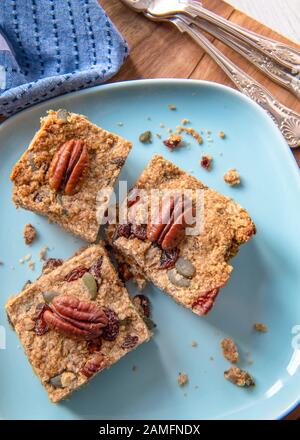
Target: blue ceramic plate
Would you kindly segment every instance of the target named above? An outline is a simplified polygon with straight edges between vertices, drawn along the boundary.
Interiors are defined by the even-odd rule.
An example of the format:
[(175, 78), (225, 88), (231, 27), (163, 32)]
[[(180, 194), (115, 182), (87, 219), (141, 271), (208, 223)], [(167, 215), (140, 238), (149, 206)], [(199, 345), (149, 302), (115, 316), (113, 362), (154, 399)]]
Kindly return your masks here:
[[(57, 98), (12, 117), (0, 127), (0, 200), (1, 206), (0, 259), (4, 264), (0, 266), (1, 291), (0, 418), (87, 419), (172, 419), (201, 418), (226, 419), (270, 419), (282, 417), (298, 403), (300, 386), (300, 273), (299, 269), (300, 251), (299, 231), (300, 217), (300, 188), (299, 171), (288, 147), (274, 124), (258, 106), (237, 92), (223, 86), (206, 82), (182, 80), (147, 80), (101, 86)], [(128, 180), (131, 186), (153, 154), (162, 154), (215, 189), (235, 199), (248, 209), (257, 226), (257, 236), (243, 247), (233, 262), (234, 272), (227, 286), (221, 292), (214, 309), (206, 318), (199, 318), (150, 285), (145, 289), (153, 304), (153, 317), (158, 327), (153, 339), (130, 354), (109, 370), (105, 371), (67, 401), (54, 405), (49, 402), (46, 393), (33, 373), (16, 336), (6, 321), (4, 305), (8, 297), (21, 289), (25, 281), (37, 277), (40, 272), (39, 251), (45, 244), (50, 247), (49, 256), (69, 258), (83, 243), (46, 219), (21, 209), (17, 211), (11, 200), (12, 186), (8, 177), (13, 165), (27, 147), (39, 125), (39, 118), (49, 109), (63, 108), (87, 115), (94, 123), (130, 139), (134, 145), (120, 177)], [(220, 339), (231, 336), (238, 344), (241, 354), (241, 366), (253, 373), (257, 386), (250, 390), (239, 388), (224, 380), (223, 373), (229, 366), (219, 350)], [(201, 147), (190, 137), (186, 146), (171, 153), (155, 135), (151, 145), (141, 144), (138, 139), (141, 132), (149, 130), (166, 138), (168, 127), (175, 128), (184, 117), (190, 119), (193, 127), (204, 130), (204, 143)], [(29, 222), (37, 227), (39, 238), (30, 249), (23, 244), (22, 227)], [(236, 166), (242, 177), (242, 186), (233, 188), (227, 186), (223, 180), (224, 171)], [(198, 166), (202, 153), (209, 153), (213, 158), (213, 169), (209, 172)], [(18, 260), (30, 252), (36, 265), (34, 272)], [(268, 333), (263, 334), (253, 331), (253, 322), (262, 322), (268, 326)], [(189, 384), (181, 388), (177, 384), (178, 372), (187, 372)], [(217, 136), (221, 129), (227, 134), (224, 141)], [(212, 143), (207, 141), (206, 129), (211, 130)], [(175, 104), (178, 110), (170, 111), (167, 104)], [(197, 341), (198, 347), (192, 347), (192, 341)], [(131, 294), (136, 288), (129, 286)]]

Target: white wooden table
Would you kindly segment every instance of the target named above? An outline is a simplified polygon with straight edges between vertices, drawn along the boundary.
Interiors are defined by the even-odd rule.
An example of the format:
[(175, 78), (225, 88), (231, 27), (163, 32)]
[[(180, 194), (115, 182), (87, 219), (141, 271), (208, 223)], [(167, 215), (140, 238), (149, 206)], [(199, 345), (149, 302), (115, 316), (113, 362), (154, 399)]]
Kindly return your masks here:
[(271, 28), (272, 28), (283, 35), (296, 42), (300, 43), (300, 0), (227, 0), (227, 2), (261, 22)]

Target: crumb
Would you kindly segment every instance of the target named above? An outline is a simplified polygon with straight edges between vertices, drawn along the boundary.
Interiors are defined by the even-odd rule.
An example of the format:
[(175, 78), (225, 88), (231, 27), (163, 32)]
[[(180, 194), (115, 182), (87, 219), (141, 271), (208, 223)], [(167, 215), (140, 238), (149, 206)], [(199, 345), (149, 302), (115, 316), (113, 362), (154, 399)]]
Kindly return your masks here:
[(49, 249), (49, 247), (48, 246), (44, 246), (40, 251), (39, 253), (40, 259), (41, 260), (46, 260), (46, 256), (47, 252)]
[(23, 231), (23, 234), (25, 242), (26, 245), (30, 245), (34, 240), (36, 237), (37, 233), (35, 227), (30, 224), (26, 224)]
[(214, 357), (212, 356), (211, 355), (209, 359), (211, 360), (209, 361), (214, 361)]
[(35, 266), (35, 263), (31, 261), (30, 261), (28, 265), (28, 267), (32, 270), (34, 270)]
[(171, 111), (177, 110), (177, 107), (175, 105), (171, 104), (168, 105), (169, 110), (173, 110)]
[(182, 387), (183, 386), (187, 384), (188, 380), (188, 375), (185, 373), (179, 373), (177, 381), (178, 381), (178, 385)]
[(151, 143), (152, 141), (152, 135), (151, 131), (147, 130), (149, 131), (146, 131), (140, 134), (139, 139), (140, 142), (145, 143)]
[(226, 359), (232, 363), (236, 363), (239, 359), (239, 356), (237, 347), (233, 339), (229, 338), (226, 338), (221, 341), (220, 345), (223, 351), (223, 354)]
[(175, 149), (182, 141), (182, 137), (180, 135), (176, 134), (172, 134), (168, 139), (163, 141), (164, 145), (168, 147), (171, 150)]
[(184, 132), (194, 137), (200, 146), (203, 142), (203, 139), (199, 132), (198, 132), (194, 129), (192, 127), (188, 127), (178, 126), (175, 128), (177, 129), (177, 133), (179, 134), (182, 132)]
[(254, 386), (255, 384), (254, 380), (250, 373), (245, 370), (241, 370), (240, 368), (233, 366), (231, 366), (228, 370), (224, 372), (224, 377), (231, 382), (236, 385), (240, 387), (247, 387)]
[(201, 167), (207, 170), (210, 170), (211, 168), (212, 161), (212, 157), (209, 155), (203, 155), (200, 162)]
[(224, 175), (224, 181), (231, 186), (239, 185), (240, 183), (240, 176), (237, 170), (235, 169), (229, 169)]
[(133, 372), (137, 371), (137, 366), (133, 365), (132, 367), (132, 371), (135, 371)]
[(171, 134), (173, 133), (173, 130), (170, 128), (168, 128), (168, 133)]
[(193, 340), (191, 343), (192, 348), (193, 347), (197, 347), (198, 345), (198, 343), (197, 342)]
[(181, 120), (181, 124), (184, 125), (186, 125), (190, 123), (190, 120), (186, 118), (185, 118)]
[(149, 115), (146, 119), (149, 121), (153, 120), (152, 119)]
[(4, 264), (4, 262), (2, 261), (0, 261), (0, 266), (3, 266)]
[(160, 128), (165, 128), (165, 125), (162, 123), (160, 123)]
[(162, 134), (156, 133), (156, 137), (159, 139), (161, 139), (162, 136), (160, 135)]
[(221, 130), (218, 134), (218, 136), (222, 139), (226, 138), (225, 137), (225, 133), (222, 131)]
[(124, 124), (123, 122), (118, 122), (117, 125), (121, 127), (125, 125)]
[(207, 135), (209, 135), (213, 132), (212, 131), (207, 129), (206, 132)]
[(197, 385), (194, 386), (195, 389), (199, 389), (199, 386)]
[(32, 256), (32, 254), (27, 254), (27, 255), (20, 259), (19, 258), (19, 263), (21, 264), (25, 264), (23, 263), (26, 262), (30, 260)]
[(254, 329), (258, 331), (258, 332), (265, 333), (269, 330), (268, 329), (266, 325), (262, 323), (254, 323)]
[(212, 138), (208, 137), (207, 138), (206, 140), (210, 143), (213, 143), (214, 142)]

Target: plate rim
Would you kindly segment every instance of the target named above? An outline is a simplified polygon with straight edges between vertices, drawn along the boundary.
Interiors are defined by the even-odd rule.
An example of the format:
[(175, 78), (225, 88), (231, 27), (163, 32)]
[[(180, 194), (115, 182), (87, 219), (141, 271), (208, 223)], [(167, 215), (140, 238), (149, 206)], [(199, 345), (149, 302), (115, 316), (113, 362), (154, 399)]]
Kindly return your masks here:
[[(204, 86), (215, 90), (218, 89), (226, 92), (245, 102), (257, 112), (260, 113), (261, 116), (277, 136), (279, 146), (275, 148), (281, 148), (289, 164), (291, 170), (295, 175), (300, 187), (300, 170), (292, 151), (283, 136), (278, 127), (266, 111), (250, 98), (239, 91), (228, 86), (212, 81), (195, 79), (175, 78), (150, 78), (148, 79), (140, 79), (107, 83), (75, 91), (65, 93), (46, 100), (22, 110), (6, 119), (0, 123), (0, 137), (3, 130), (8, 128), (33, 110), (37, 110), (46, 103), (50, 104), (65, 97), (70, 97), (88, 95), (111, 89), (132, 88), (151, 85), (168, 85), (172, 84), (181, 86), (185, 86), (189, 84), (199, 86)], [(294, 401), (278, 414), (274, 419), (282, 420), (297, 408), (300, 404), (300, 398)]]

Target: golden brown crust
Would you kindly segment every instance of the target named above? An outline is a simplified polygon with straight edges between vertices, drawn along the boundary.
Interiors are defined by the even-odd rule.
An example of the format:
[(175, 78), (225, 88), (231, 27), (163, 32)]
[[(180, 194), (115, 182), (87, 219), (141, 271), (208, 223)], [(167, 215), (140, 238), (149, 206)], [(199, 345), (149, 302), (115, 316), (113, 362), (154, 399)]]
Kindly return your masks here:
[[(47, 116), (41, 119), (41, 127), (34, 137), (30, 145), (14, 167), (11, 174), (11, 179), (14, 183), (13, 199), (17, 207), (22, 207), (47, 216), (50, 220), (58, 223), (66, 229), (88, 241), (92, 242), (96, 241), (99, 225), (96, 216), (96, 197), (99, 190), (103, 188), (112, 188), (131, 149), (131, 143), (116, 135), (108, 132), (91, 123), (86, 117), (69, 112), (67, 120), (59, 119), (57, 111), (49, 111)], [(79, 191), (72, 195), (68, 195), (51, 189), (49, 185), (49, 167), (55, 154), (63, 144), (72, 139), (83, 140), (87, 148), (90, 159), (90, 165), (82, 182)]]

